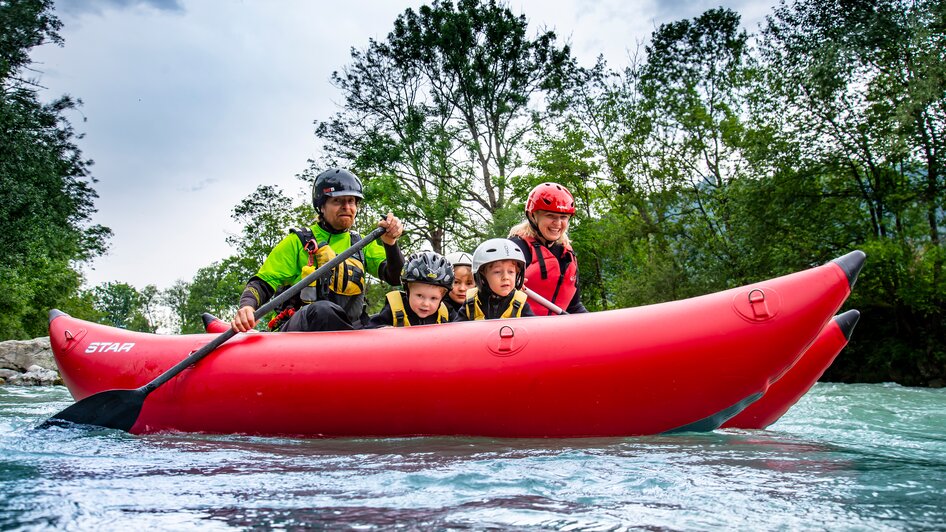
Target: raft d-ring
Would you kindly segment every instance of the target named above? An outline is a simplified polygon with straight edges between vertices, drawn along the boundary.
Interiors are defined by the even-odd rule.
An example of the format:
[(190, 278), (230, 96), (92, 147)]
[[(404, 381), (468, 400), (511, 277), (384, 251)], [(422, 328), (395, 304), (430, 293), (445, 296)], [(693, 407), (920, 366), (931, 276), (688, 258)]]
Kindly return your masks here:
[(764, 319), (770, 317), (770, 313), (766, 301), (766, 293), (760, 288), (756, 288), (749, 291), (748, 296), (748, 301), (752, 310), (754, 319)]
[(513, 328), (509, 326), (502, 326), (499, 332), (500, 339), (498, 347), (498, 351), (507, 352), (513, 350), (513, 343), (515, 335), (515, 332)]
[(79, 346), (87, 331), (84, 327), (77, 330), (65, 329), (62, 331), (64, 342), (62, 346), (63, 353), (67, 353)]
[(518, 324), (514, 325), (499, 325), (496, 328), (492, 328), (486, 338), (486, 346), (493, 355), (504, 357), (511, 356), (521, 351), (529, 342), (528, 329)]
[(761, 287), (757, 287), (739, 289), (733, 296), (732, 303), (733, 309), (744, 319), (752, 323), (760, 323), (768, 321), (778, 315), (782, 302), (781, 295), (772, 286)]

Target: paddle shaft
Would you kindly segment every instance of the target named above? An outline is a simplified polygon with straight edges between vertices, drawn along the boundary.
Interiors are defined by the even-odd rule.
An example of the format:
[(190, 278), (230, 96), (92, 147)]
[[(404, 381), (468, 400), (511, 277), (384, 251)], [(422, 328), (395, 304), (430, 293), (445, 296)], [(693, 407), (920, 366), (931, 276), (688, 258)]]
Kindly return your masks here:
[(568, 313), (564, 310), (527, 287), (523, 286), (523, 291), (531, 298), (538, 302), (543, 306), (548, 309), (560, 315), (567, 315)]
[[(258, 320), (297, 294), (306, 286), (310, 285), (366, 246), (381, 236), (385, 232), (385, 228), (378, 227), (359, 241), (340, 253), (334, 258), (285, 291), (275, 297), (255, 311), (253, 319)], [(231, 328), (217, 336), (216, 338), (139, 389), (146, 394), (167, 382), (188, 367), (199, 361), (235, 335), (236, 331)]]

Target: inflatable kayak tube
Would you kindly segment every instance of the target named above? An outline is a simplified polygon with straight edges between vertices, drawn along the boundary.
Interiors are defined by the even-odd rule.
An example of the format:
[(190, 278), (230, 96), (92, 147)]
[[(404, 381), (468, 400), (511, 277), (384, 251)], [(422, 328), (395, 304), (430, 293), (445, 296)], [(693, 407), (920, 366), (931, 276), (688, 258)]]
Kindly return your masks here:
[(857, 310), (850, 310), (832, 319), (819, 334), (813, 343), (787, 372), (770, 386), (763, 397), (723, 424), (722, 428), (764, 429), (778, 420), (817, 382), (848, 342), (860, 315)]
[[(449, 435), (500, 437), (567, 437), (643, 435), (677, 431), (712, 431), (763, 395), (789, 369), (845, 301), (865, 258), (858, 250), (820, 267), (758, 283), (689, 299), (641, 307), (586, 314), (458, 323), (409, 328), (309, 333), (255, 333), (238, 335), (148, 395), (131, 433), (142, 434), (169, 431), (311, 437)], [(216, 335), (157, 335), (133, 332), (79, 320), (53, 310), (50, 319), (50, 341), (64, 382), (77, 401), (102, 391), (140, 387), (212, 340)]]
[[(764, 429), (778, 420), (817, 382), (848, 342), (859, 317), (858, 310), (852, 310), (834, 317), (822, 330), (812, 344), (786, 373), (768, 388), (763, 397), (751, 404), (734, 417), (724, 423), (720, 428)], [(208, 313), (203, 313), (202, 318), (207, 333), (221, 333), (230, 329), (230, 324)]]

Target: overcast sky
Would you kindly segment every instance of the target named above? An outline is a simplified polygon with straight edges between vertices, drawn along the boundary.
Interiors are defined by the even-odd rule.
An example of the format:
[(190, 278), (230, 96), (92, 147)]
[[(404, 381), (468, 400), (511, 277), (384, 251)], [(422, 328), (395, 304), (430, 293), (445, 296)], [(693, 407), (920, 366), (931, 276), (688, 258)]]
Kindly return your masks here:
[[(107, 281), (127, 282), (140, 289), (149, 283), (165, 289), (178, 279), (191, 280), (198, 269), (233, 253), (224, 239), (236, 229), (230, 218), (231, 209), (260, 184), (277, 185), (290, 195), (308, 194), (296, 177), (320, 151), (312, 121), (328, 119), (337, 109), (341, 94), (330, 84), (330, 74), (349, 63), (351, 47), (364, 48), (371, 37), (383, 41), (400, 12), (429, 2), (365, 0), (327, 2), (295, 0), (56, 0), (65, 47), (45, 46), (35, 49), (32, 56), (47, 99), (68, 93), (85, 103), (70, 119), (84, 138), (78, 141), (85, 157), (96, 161), (91, 172), (98, 180), (95, 222), (112, 228), (111, 251), (84, 270), (89, 287)], [(660, 24), (694, 16), (722, 4), (741, 13), (745, 29), (753, 33), (776, 0), (742, 1), (510, 0), (508, 6), (529, 19), (531, 35), (544, 25), (570, 44), (580, 63), (589, 67), (600, 53), (613, 67), (625, 64), (627, 55)]]

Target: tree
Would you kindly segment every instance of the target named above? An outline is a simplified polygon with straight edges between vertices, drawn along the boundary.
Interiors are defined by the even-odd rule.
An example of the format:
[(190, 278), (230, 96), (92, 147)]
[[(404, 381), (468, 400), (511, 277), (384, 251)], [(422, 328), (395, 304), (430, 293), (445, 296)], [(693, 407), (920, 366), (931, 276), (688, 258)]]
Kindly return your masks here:
[(0, 338), (24, 338), (46, 334), (48, 309), (66, 304), (76, 296), (82, 281), (77, 265), (103, 253), (111, 230), (101, 226), (89, 224), (97, 195), (91, 185), (96, 181), (88, 174), (91, 161), (84, 159), (75, 142), (77, 136), (65, 115), (81, 103), (67, 95), (45, 105), (37, 101), (36, 84), (25, 78), (29, 70), (29, 50), (44, 43), (63, 44), (58, 32), (62, 24), (52, 13), (52, 2), (47, 0), (0, 1), (0, 163)]
[(879, 238), (907, 238), (924, 237), (910, 233), (916, 215), (925, 217), (925, 238), (936, 247), (942, 243), (943, 155), (946, 144), (946, 71), (941, 52), (946, 46), (946, 9), (941, 2), (886, 0), (878, 2), (827, 2), (799, 1), (779, 7), (765, 30), (765, 53), (781, 83), (773, 83), (795, 134), (806, 148), (803, 154), (809, 161), (849, 180), (848, 192), (861, 198), (871, 236)]
[(312, 207), (307, 205), (293, 205), (292, 200), (277, 187), (263, 184), (233, 208), (231, 218), (239, 225), (239, 232), (227, 236), (227, 242), (237, 250), (235, 254), (200, 269), (191, 281), (178, 280), (173, 285), (156, 296), (155, 300), (170, 309), (173, 321), (172, 327), (183, 333), (196, 333), (205, 330), (201, 319), (202, 313), (210, 313), (222, 319), (229, 319), (234, 315), (238, 301), (246, 282), (255, 274), (273, 247), (287, 235), (290, 227), (302, 227), (312, 217)]
[(253, 265), (253, 274), (274, 246), (287, 235), (290, 227), (302, 227), (311, 217), (311, 209), (293, 205), (291, 199), (285, 195), (279, 187), (270, 185), (259, 185), (256, 190), (233, 208), (231, 217), (241, 228), (240, 233), (229, 235), (225, 241), (237, 250), (240, 257), (248, 259)]
[[(156, 328), (148, 319), (145, 314), (145, 305), (151, 303), (130, 284), (118, 282), (106, 282), (92, 289), (95, 301), (94, 305), (96, 310), (101, 313), (103, 323), (116, 327), (132, 330), (147, 332), (154, 332)], [(155, 291), (152, 286), (148, 291), (153, 297)]]
[(451, 228), (461, 240), (494, 232), (493, 218), (505, 208), (511, 187), (510, 177), (522, 166), (524, 142), (537, 123), (552, 110), (542, 106), (539, 97), (558, 89), (572, 61), (568, 47), (557, 48), (554, 32), (545, 32), (530, 40), (527, 35), (527, 20), (494, 1), (462, 0), (455, 5), (450, 0), (405, 11), (397, 20), (385, 43), (371, 42), (364, 52), (352, 51), (353, 64), (332, 77), (345, 96), (344, 109), (328, 122), (318, 124), (317, 134), (327, 142), (327, 150), (336, 158), (350, 163), (367, 177), (369, 191), (392, 210), (410, 209), (404, 216), (411, 229), (421, 235), (441, 252)]
[(176, 311), (182, 322), (181, 333), (196, 333), (205, 330), (200, 316), (206, 312), (226, 320), (231, 319), (235, 313), (240, 295), (248, 278), (245, 273), (238, 257), (230, 257), (221, 261), (217, 261), (206, 267), (199, 269), (194, 278), (187, 286), (187, 295), (182, 309)]
[(662, 25), (654, 33), (643, 54), (621, 73), (609, 71), (602, 60), (594, 68), (578, 71), (562, 104), (565, 108), (563, 120), (546, 122), (531, 147), (536, 151), (531, 167), (539, 172), (530, 182), (552, 179), (572, 188), (581, 207), (572, 231), (579, 254), (593, 261), (583, 260), (582, 287), (601, 301), (591, 308), (638, 305), (706, 293), (763, 273), (749, 267), (753, 254), (741, 253), (742, 237), (734, 226), (731, 184), (760, 177), (745, 154), (755, 67), (738, 14), (725, 9), (713, 9), (696, 18)]
[(466, 217), (460, 210), (463, 189), (450, 155), (453, 148), (447, 136), (443, 117), (439, 117), (424, 101), (424, 82), (419, 72), (410, 65), (399, 64), (392, 57), (391, 46), (371, 40), (365, 52), (352, 51), (353, 62), (340, 73), (333, 73), (334, 84), (345, 94), (345, 109), (328, 121), (319, 124), (317, 134), (328, 142), (328, 148), (335, 157), (348, 161), (364, 175), (371, 176), (366, 183), (366, 205), (372, 208), (366, 215), (373, 218), (389, 209), (396, 212), (409, 225), (413, 240), (427, 240), (438, 251), (442, 249), (447, 234), (462, 230)]
[(663, 174), (682, 195), (677, 214), (682, 225), (676, 253), (686, 263), (690, 274), (702, 277), (705, 290), (719, 288), (720, 271), (726, 271), (729, 284), (742, 284), (758, 271), (757, 265), (745, 261), (754, 257), (740, 247), (734, 226), (730, 185), (737, 181), (761, 177), (745, 157), (745, 141), (750, 117), (749, 98), (756, 66), (748, 48), (748, 35), (741, 29), (739, 14), (724, 8), (710, 9), (694, 19), (664, 24), (653, 34), (641, 72), (640, 84), (656, 149), (673, 154), (671, 165), (665, 166)]
[(160, 303), (170, 309), (172, 322), (171, 327), (173, 331), (179, 333), (184, 332), (185, 326), (192, 322), (193, 318), (189, 319), (189, 309), (187, 305), (190, 288), (190, 283), (179, 279), (168, 288), (160, 292), (159, 299)]
[(937, 375), (940, 379), (946, 358), (946, 282), (942, 273), (946, 252), (943, 240), (944, 192), (943, 157), (946, 134), (946, 68), (941, 55), (946, 46), (946, 7), (942, 2), (890, 0), (863, 2), (801, 0), (779, 6), (763, 32), (763, 56), (771, 67), (772, 123), (779, 122), (785, 143), (795, 142), (800, 171), (819, 177), (831, 194), (846, 198), (857, 210), (856, 243), (868, 252), (869, 262), (849, 303), (862, 311), (862, 324), (847, 353), (831, 370), (835, 378), (866, 380), (894, 379), (905, 383), (923, 383)]

